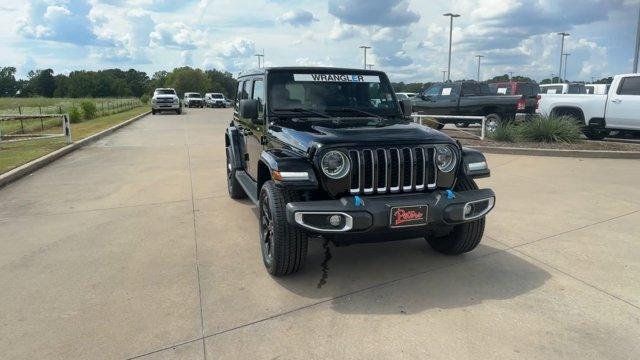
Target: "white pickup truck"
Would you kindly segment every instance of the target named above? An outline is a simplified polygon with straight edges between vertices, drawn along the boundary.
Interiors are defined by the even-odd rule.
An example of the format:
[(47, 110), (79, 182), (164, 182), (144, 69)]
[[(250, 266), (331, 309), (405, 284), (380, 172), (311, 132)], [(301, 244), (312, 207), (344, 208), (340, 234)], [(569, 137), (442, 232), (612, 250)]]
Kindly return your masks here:
[(585, 123), (584, 133), (590, 139), (599, 140), (607, 136), (611, 130), (621, 130), (640, 131), (640, 73), (624, 74), (615, 76), (607, 94), (603, 95), (575, 94), (541, 94), (536, 112), (541, 114), (562, 116), (563, 115), (571, 116)]
[(181, 114), (182, 108), (178, 97), (175, 90), (172, 88), (157, 88), (154, 92), (153, 96), (151, 100), (152, 114), (154, 115), (157, 113), (168, 110), (174, 111), (178, 114)]

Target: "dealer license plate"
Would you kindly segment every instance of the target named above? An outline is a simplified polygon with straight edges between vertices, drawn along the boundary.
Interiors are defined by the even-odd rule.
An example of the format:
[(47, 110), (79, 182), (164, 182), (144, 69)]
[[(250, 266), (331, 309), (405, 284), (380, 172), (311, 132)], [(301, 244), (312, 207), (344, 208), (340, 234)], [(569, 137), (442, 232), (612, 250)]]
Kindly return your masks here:
[(390, 227), (403, 227), (424, 225), (427, 223), (427, 219), (428, 205), (417, 205), (415, 206), (408, 206), (392, 207), (390, 211)]

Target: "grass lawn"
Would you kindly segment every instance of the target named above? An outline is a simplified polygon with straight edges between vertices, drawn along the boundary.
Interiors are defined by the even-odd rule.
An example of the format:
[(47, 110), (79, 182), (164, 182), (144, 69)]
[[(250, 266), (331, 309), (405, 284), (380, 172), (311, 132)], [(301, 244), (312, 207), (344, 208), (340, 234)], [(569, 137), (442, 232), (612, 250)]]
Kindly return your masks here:
[[(0, 143), (0, 174), (17, 167), (37, 158), (45, 155), (66, 145), (64, 138), (56, 138), (52, 139), (32, 140), (10, 143)], [(142, 106), (128, 111), (112, 115), (101, 117), (75, 124), (71, 124), (72, 139), (77, 141), (99, 132), (145, 112), (150, 109), (146, 106)]]

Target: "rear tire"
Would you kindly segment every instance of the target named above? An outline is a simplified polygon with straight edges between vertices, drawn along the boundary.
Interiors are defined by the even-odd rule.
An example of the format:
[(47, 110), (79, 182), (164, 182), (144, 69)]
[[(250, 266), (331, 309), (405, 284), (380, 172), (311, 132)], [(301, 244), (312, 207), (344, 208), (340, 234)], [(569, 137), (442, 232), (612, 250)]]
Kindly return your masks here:
[(297, 194), (285, 188), (279, 188), (270, 180), (264, 183), (260, 193), (259, 209), (260, 217), (260, 232), (261, 250), (264, 264), (270, 274), (280, 276), (291, 274), (300, 270), (304, 265), (306, 259), (308, 240), (306, 232), (288, 223), (286, 219), (286, 204), (299, 199)]
[[(441, 253), (448, 255), (459, 255), (471, 251), (476, 248), (482, 239), (485, 225), (485, 217), (466, 223), (455, 225), (448, 236), (442, 237), (427, 238), (428, 242), (433, 249)], [(478, 189), (476, 183), (470, 178), (464, 177), (459, 179), (454, 189), (456, 191), (465, 191)]]
[(495, 113), (491, 113), (486, 116), (486, 123), (485, 121), (486, 131), (489, 133), (495, 132), (501, 125), (502, 127), (502, 118), (499, 114)]

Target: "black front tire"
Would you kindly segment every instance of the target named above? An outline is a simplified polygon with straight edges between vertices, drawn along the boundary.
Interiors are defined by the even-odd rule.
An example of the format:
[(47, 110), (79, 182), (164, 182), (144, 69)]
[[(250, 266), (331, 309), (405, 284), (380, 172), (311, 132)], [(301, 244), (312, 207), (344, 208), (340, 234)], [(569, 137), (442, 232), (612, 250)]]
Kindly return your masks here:
[[(457, 255), (472, 251), (478, 246), (482, 239), (485, 226), (485, 217), (473, 221), (454, 226), (450, 233), (447, 236), (441, 237), (426, 238), (428, 242), (433, 249), (441, 253), (448, 255)], [(453, 191), (465, 191), (478, 189), (476, 183), (470, 178), (464, 177), (459, 179)]]
[(235, 175), (236, 170), (233, 169), (231, 162), (231, 148), (227, 146), (226, 151), (226, 169), (227, 179), (228, 191), (230, 198), (235, 199), (243, 199), (247, 197), (246, 193), (237, 179)]
[(588, 127), (583, 128), (583, 132), (588, 139), (593, 140), (601, 140), (609, 136), (610, 132), (609, 130), (603, 129), (596, 129)]
[(180, 115), (182, 113), (182, 109), (181, 108), (176, 110), (176, 114)]
[(151, 113), (152, 111), (152, 115), (156, 115), (156, 110), (154, 109), (152, 109)]
[(307, 233), (295, 226), (288, 224), (286, 217), (286, 203), (298, 200), (298, 194), (285, 188), (278, 188), (272, 180), (264, 183), (260, 193), (259, 209), (260, 217), (260, 239), (263, 262), (269, 273), (275, 276), (282, 276), (294, 273), (303, 268), (306, 259), (308, 242)]

